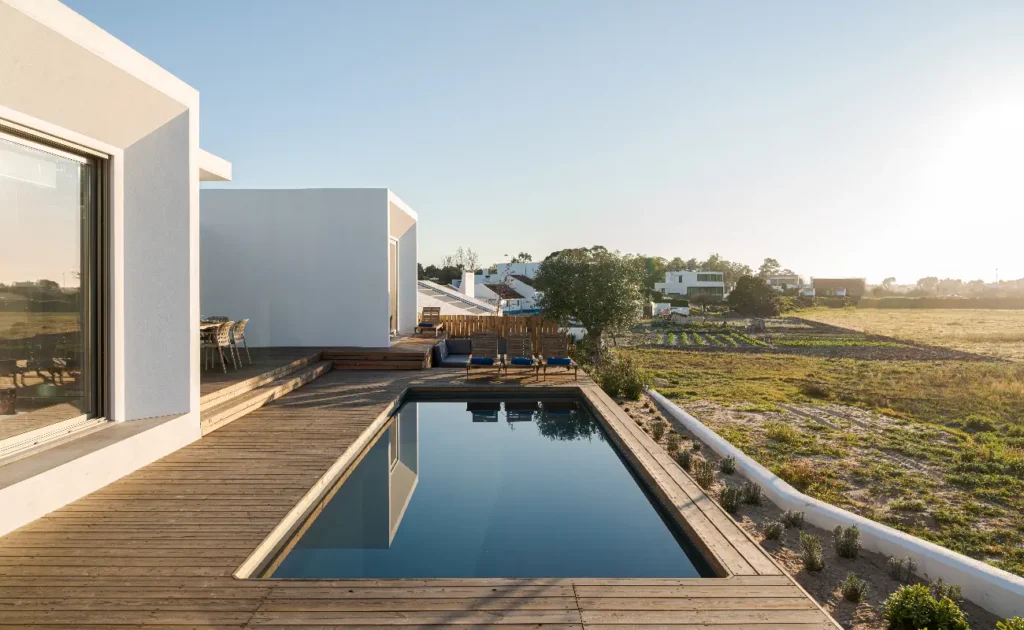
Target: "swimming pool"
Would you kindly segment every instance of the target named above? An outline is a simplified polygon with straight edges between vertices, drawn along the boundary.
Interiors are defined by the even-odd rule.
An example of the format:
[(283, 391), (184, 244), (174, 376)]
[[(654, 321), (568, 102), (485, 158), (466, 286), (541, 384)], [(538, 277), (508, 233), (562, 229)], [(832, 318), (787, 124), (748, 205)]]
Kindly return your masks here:
[(715, 577), (711, 569), (676, 523), (666, 515), (617, 453), (592, 415), (573, 400), (479, 400), (467, 402), (406, 401), (358, 462), (325, 499), (270, 568), (273, 578), (696, 577)]

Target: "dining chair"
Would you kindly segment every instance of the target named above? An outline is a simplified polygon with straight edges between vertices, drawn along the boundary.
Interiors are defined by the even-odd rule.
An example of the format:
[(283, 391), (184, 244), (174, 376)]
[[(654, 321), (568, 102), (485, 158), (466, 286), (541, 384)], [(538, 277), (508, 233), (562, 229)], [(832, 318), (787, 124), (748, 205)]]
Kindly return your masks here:
[(248, 320), (250, 319), (246, 318), (234, 324), (231, 330), (231, 338), (232, 350), (236, 353), (238, 366), (243, 365), (237, 347), (240, 342), (245, 348), (250, 365), (252, 364), (251, 355), (248, 349), (245, 337), (245, 330)]
[(231, 356), (234, 367), (238, 370), (238, 366), (231, 352), (231, 332), (234, 322), (223, 322), (209, 335), (202, 337), (202, 348), (206, 350), (209, 360), (204, 360), (204, 367), (208, 364), (211, 368), (213, 364), (213, 358), (212, 354), (215, 349), (219, 355), (223, 371), (227, 374), (227, 369), (224, 354), (224, 349), (227, 348), (229, 356)]

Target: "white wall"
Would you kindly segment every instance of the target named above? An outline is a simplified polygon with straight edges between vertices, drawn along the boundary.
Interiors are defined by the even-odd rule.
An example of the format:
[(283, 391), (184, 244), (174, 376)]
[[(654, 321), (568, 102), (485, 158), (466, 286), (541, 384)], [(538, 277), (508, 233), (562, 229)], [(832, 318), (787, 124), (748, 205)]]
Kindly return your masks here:
[(418, 276), (418, 248), (417, 225), (413, 224), (399, 239), (399, 334), (413, 334), (417, 324), (418, 292), (417, 280)]
[[(389, 342), (388, 309), (388, 189), (319, 189), (261, 190), (209, 189), (201, 192), (201, 310), (203, 315), (222, 315), (233, 319), (250, 318), (247, 339), (252, 346), (347, 346), (386, 347)], [(408, 257), (413, 269), (413, 292), (404, 305), (415, 310), (415, 256)]]
[(131, 297), (124, 302), (124, 391), (125, 419), (134, 419), (187, 413), (190, 408), (190, 369), (191, 337), (189, 187), (189, 112), (184, 112), (124, 150), (124, 295)]

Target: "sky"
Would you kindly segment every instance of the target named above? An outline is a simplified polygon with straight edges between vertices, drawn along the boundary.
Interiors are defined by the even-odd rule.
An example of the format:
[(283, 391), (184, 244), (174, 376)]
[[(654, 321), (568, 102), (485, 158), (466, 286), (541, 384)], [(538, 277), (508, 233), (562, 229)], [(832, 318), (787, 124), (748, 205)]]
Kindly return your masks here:
[(430, 265), (459, 246), (474, 248), (485, 265), (526, 250), (537, 260), (558, 249), (599, 244), (628, 253), (704, 258), (712, 252), (753, 266), (769, 255), (805, 277), (853, 276), (910, 283), (925, 275), (1001, 280), (1024, 276), (1024, 2), (875, 1), (851, 2), (743, 2), (555, 0), (492, 1), (188, 0), (66, 0), (68, 5), (201, 92), (201, 146), (234, 163), (234, 181), (224, 186), (246, 188), (389, 187), (419, 214), (419, 262)]

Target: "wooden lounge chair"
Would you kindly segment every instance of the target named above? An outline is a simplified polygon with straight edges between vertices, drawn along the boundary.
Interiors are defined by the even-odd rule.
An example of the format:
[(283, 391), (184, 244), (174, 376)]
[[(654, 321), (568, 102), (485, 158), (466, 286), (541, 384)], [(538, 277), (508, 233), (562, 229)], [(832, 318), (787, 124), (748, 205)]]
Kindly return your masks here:
[(440, 307), (424, 307), (418, 324), (413, 331), (417, 334), (433, 331), (435, 338), (444, 328), (444, 324), (440, 319)]
[(574, 379), (578, 377), (578, 365), (569, 357), (568, 346), (568, 336), (562, 333), (545, 333), (541, 335), (541, 366), (546, 377), (547, 367), (563, 367), (574, 372)]
[(513, 367), (531, 369), (538, 374), (540, 365), (538, 358), (534, 355), (532, 347), (532, 337), (530, 333), (516, 332), (509, 332), (507, 338), (506, 344), (505, 371), (507, 377), (509, 366)]
[(467, 380), (471, 370), (475, 368), (483, 368), (494, 367), (500, 379), (503, 364), (503, 359), (498, 350), (498, 339), (496, 333), (489, 331), (473, 333), (471, 337), (471, 352), (466, 368)]

